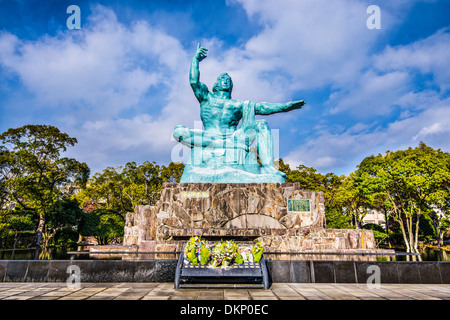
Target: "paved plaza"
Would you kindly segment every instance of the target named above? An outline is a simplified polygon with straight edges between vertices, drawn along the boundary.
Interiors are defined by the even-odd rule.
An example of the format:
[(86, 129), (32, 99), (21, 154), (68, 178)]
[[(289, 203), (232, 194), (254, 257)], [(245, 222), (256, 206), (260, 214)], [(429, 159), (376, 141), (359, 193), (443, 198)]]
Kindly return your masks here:
[(273, 283), (269, 290), (259, 289), (179, 289), (175, 290), (173, 283), (81, 283), (79, 288), (70, 288), (64, 283), (29, 283), (5, 282), (0, 284), (0, 300), (450, 300), (450, 285), (446, 284), (381, 284), (379, 288), (370, 288), (365, 284), (307, 283)]

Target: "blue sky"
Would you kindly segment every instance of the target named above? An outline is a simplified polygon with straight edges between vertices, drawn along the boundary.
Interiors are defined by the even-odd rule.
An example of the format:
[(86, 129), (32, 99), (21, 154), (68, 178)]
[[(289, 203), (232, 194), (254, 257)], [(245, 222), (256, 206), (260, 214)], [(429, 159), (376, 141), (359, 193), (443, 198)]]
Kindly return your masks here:
[[(27, 124), (52, 124), (79, 140), (66, 154), (87, 163), (93, 173), (131, 161), (141, 163), (147, 160), (165, 164), (183, 157), (171, 135), (175, 125), (198, 126), (199, 106), (188, 83), (189, 66), (198, 42), (209, 49), (208, 57), (200, 65), (201, 79), (210, 89), (219, 73), (228, 72), (234, 81), (233, 99), (276, 102), (304, 99), (308, 102), (303, 109), (265, 117), (271, 129), (277, 130), (279, 155), (294, 168), (300, 164), (314, 167), (323, 173), (350, 174), (365, 156), (416, 146), (422, 141), (435, 148), (450, 152), (450, 0), (399, 0), (395, 1), (323, 0), (111, 1), (55, 0), (51, 1), (0, 0), (0, 132)], [(68, 5), (77, 4), (81, 10), (81, 30), (69, 30), (66, 25)], [(381, 16), (381, 29), (368, 29), (366, 23), (369, 16), (367, 6), (379, 5)]]

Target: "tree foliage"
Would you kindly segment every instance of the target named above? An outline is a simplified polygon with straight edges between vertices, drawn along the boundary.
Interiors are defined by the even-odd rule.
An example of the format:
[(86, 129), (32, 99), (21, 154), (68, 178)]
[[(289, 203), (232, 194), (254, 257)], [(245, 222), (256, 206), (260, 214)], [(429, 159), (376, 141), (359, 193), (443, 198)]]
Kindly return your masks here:
[(13, 211), (9, 209), (0, 211), (0, 248), (15, 248), (21, 239), (22, 235), (33, 235), (38, 219), (34, 211), (21, 210), (17, 210)]
[(86, 188), (76, 195), (77, 199), (82, 203), (83, 207), (94, 209), (98, 208), (115, 210), (124, 216), (126, 212), (134, 211), (134, 205), (154, 205), (159, 198), (163, 182), (179, 182), (183, 171), (184, 165), (180, 163), (171, 163), (167, 166), (160, 166), (153, 162), (145, 162), (139, 166), (134, 162), (129, 162), (124, 167), (120, 166), (115, 168), (109, 167), (101, 172), (95, 174), (88, 182)]
[(85, 212), (82, 218), (79, 226), (79, 230), (82, 235), (87, 236), (94, 236), (97, 240), (98, 244), (103, 245), (109, 244), (116, 238), (123, 237), (124, 229), (124, 220), (122, 216), (117, 211), (109, 209), (97, 209), (90, 212)]
[(368, 212), (368, 200), (365, 196), (364, 192), (362, 192), (361, 187), (362, 187), (355, 178), (355, 174), (351, 173), (348, 177), (345, 177), (337, 188), (335, 194), (335, 204), (343, 209), (344, 213), (351, 218), (351, 225), (361, 228), (363, 223), (364, 218)]
[[(65, 187), (71, 182), (83, 187), (89, 175), (89, 169), (87, 165), (72, 158), (62, 157), (62, 153), (66, 151), (68, 146), (73, 146), (77, 142), (76, 138), (71, 137), (65, 133), (60, 132), (58, 128), (47, 125), (26, 125), (19, 128), (12, 128), (1, 134), (0, 139), (3, 145), (0, 154), (1, 183), (4, 194), (2, 197), (3, 207), (16, 208), (23, 210), (34, 211), (39, 217), (39, 222), (36, 228), (36, 237), (33, 245), (39, 246), (47, 223), (48, 217), (55, 202), (63, 197)], [(10, 212), (14, 214), (14, 210)]]
[(78, 241), (78, 233), (79, 224), (83, 214), (83, 212), (78, 201), (72, 198), (66, 197), (57, 200), (53, 205), (47, 218), (47, 222), (44, 229), (43, 238), (45, 247), (49, 246), (52, 239), (54, 244), (61, 244), (61, 238), (65, 239), (65, 244), (73, 243)]
[(347, 228), (351, 221), (345, 213), (340, 198), (339, 189), (345, 179), (345, 176), (339, 176), (333, 173), (321, 174), (314, 168), (303, 165), (299, 165), (296, 169), (292, 170), (289, 165), (284, 163), (283, 159), (280, 158), (278, 162), (280, 171), (286, 173), (286, 182), (296, 182), (300, 183), (301, 188), (314, 191), (323, 192), (325, 199), (325, 209), (327, 224), (330, 228)]
[(364, 159), (358, 167), (357, 174), (361, 182), (368, 189), (363, 192), (373, 206), (384, 204), (389, 210), (390, 216), (399, 223), (408, 252), (418, 252), (419, 225), (422, 215), (432, 211), (432, 206), (444, 207), (449, 198), (450, 173), (449, 168), (449, 154), (432, 148), (421, 142), (418, 147), (395, 151), (387, 151), (385, 155), (372, 156)]

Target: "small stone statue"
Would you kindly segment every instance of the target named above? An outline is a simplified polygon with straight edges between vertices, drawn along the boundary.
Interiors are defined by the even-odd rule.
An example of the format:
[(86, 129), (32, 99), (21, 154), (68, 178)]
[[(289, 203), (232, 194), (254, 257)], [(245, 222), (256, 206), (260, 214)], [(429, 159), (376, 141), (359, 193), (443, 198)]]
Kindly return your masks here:
[[(199, 63), (207, 57), (207, 49), (203, 47), (199, 43), (190, 68), (190, 83), (196, 97), (200, 104), (200, 115), (205, 130), (191, 129), (184, 126), (176, 126), (173, 135), (176, 140), (192, 149), (180, 182), (250, 183), (280, 183), (285, 182), (285, 174), (275, 168), (273, 162), (273, 139), (266, 120), (255, 120), (255, 115), (266, 115), (299, 109), (305, 104), (304, 100), (294, 101), (286, 103), (274, 103), (243, 101), (231, 99), (233, 84), (231, 77), (226, 73), (219, 75), (211, 93), (205, 84), (200, 81)], [(250, 148), (256, 140), (256, 153)], [(238, 129), (238, 123), (243, 121)]]

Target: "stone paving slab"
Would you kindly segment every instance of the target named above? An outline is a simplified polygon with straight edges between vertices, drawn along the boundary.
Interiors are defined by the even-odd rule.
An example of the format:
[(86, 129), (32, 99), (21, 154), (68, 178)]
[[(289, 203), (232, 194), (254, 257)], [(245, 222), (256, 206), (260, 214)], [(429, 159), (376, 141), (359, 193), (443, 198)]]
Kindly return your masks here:
[(450, 300), (450, 284), (381, 284), (379, 288), (369, 288), (364, 284), (309, 283), (273, 283), (269, 290), (259, 289), (179, 289), (175, 290), (172, 283), (82, 283), (79, 288), (72, 289), (67, 287), (66, 283), (30, 283), (0, 283), (0, 300), (244, 300), (387, 300)]

